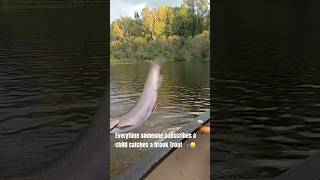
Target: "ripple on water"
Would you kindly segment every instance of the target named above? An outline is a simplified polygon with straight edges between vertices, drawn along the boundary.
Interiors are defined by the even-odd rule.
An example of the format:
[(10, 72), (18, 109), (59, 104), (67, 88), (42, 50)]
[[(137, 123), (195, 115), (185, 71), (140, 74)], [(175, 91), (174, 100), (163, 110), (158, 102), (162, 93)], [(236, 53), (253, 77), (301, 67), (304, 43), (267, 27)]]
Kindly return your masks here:
[[(168, 62), (162, 69), (162, 74), (164, 78), (160, 88), (157, 103), (157, 109), (150, 118), (146, 121), (142, 127), (137, 129), (136, 132), (157, 133), (164, 133), (175, 132), (192, 119), (209, 110), (210, 106), (210, 102), (209, 95), (210, 91), (209, 84), (209, 66), (205, 63), (172, 63)], [(149, 66), (148, 64), (134, 64), (130, 65), (111, 65), (111, 85), (110, 89), (111, 93), (111, 116), (115, 116), (121, 112), (123, 113), (129, 111), (137, 101), (139, 97), (136, 93), (141, 93)], [(118, 174), (149, 150), (141, 151), (121, 151), (118, 149), (112, 149), (111, 156), (111, 172), (112, 176)], [(120, 162), (119, 159), (126, 159)], [(192, 66), (194, 68), (188, 68)], [(135, 100), (132, 102), (129, 100)], [(127, 105), (129, 102), (130, 106)], [(174, 71), (169, 70), (174, 69)]]
[(85, 50), (89, 53), (87, 57), (80, 54), (82, 44), (70, 45), (46, 40), (42, 42), (30, 40), (26, 41), (21, 41), (10, 38), (10, 39), (0, 38), (0, 147), (1, 151), (0, 156), (0, 177), (26, 173), (38, 169), (51, 162), (55, 159), (75, 142), (79, 135), (86, 127), (90, 122), (95, 112), (101, 97), (105, 90), (106, 57), (87, 59), (92, 56), (94, 57), (104, 51), (98, 43), (95, 45), (90, 45), (90, 49)]

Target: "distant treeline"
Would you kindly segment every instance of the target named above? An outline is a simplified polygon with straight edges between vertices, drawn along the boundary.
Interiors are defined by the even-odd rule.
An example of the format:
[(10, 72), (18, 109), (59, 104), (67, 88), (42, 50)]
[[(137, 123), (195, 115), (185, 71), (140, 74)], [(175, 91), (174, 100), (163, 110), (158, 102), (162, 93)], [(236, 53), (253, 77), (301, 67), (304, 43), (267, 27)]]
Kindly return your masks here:
[(140, 13), (136, 11), (134, 18), (128, 17), (122, 17), (112, 22), (111, 27), (111, 59), (113, 63), (120, 62), (127, 62), (146, 61), (158, 56), (163, 56), (170, 60), (185, 61), (190, 61), (194, 60), (199, 61), (209, 61), (210, 41), (209, 35), (210, 23), (210, 17), (209, 0), (184, 0), (180, 7), (172, 7), (162, 6), (158, 8), (151, 9), (146, 6)]

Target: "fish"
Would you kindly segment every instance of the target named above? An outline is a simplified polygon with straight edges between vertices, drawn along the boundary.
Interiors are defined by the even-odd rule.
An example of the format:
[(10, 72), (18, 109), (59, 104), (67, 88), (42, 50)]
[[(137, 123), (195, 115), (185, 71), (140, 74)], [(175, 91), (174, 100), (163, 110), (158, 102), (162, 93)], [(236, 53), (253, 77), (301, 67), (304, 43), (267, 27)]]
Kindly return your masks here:
[(145, 83), (143, 91), (138, 102), (130, 111), (123, 115), (116, 117), (110, 119), (110, 134), (129, 132), (139, 127), (149, 118), (152, 113), (156, 110), (157, 106), (156, 102), (157, 102), (158, 91), (160, 87), (164, 77), (160, 74), (161, 68), (165, 60), (157, 59), (152, 62), (147, 79)]
[[(108, 169), (109, 169), (108, 160), (108, 156), (110, 148), (108, 146), (108, 121), (105, 117), (109, 117), (109, 112), (110, 110), (108, 102), (106, 100), (109, 93), (105, 93), (101, 100), (101, 102), (95, 115), (92, 121), (84, 132), (80, 136), (78, 140), (70, 149), (54, 160), (45, 165), (39, 169), (32, 172), (20, 175), (16, 175), (5, 177), (1, 177), (1, 180), (82, 180), (107, 179), (110, 175)], [(111, 118), (110, 125), (112, 132), (123, 132), (132, 130), (143, 124), (143, 123), (157, 107), (156, 102), (159, 87), (162, 81), (162, 76), (160, 76), (161, 61), (156, 61), (151, 64), (151, 69), (148, 76), (143, 92), (139, 101), (135, 107), (131, 111), (124, 115), (116, 118)]]

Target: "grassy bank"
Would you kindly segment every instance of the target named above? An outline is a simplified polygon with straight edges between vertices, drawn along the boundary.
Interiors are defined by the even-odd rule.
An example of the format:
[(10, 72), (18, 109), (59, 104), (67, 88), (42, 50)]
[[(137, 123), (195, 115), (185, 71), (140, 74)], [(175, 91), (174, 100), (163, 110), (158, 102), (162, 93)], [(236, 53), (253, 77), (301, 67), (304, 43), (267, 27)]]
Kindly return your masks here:
[(209, 61), (210, 55), (210, 40), (208, 31), (203, 31), (202, 33), (197, 35), (193, 37), (186, 38), (179, 36), (171, 36), (165, 39), (147, 41), (139, 37), (134, 39), (129, 45), (120, 41), (113, 41), (111, 44), (111, 64), (142, 62), (149, 61), (157, 57), (161, 56), (165, 58), (170, 61)]
[(178, 7), (161, 6), (154, 8), (145, 7), (141, 11), (134, 14), (134, 18), (127, 16), (121, 17), (115, 20), (111, 24), (111, 32), (110, 36), (111, 42), (111, 55), (112, 63), (149, 61), (160, 56), (165, 58), (169, 61), (209, 61), (210, 43), (209, 33), (210, 29), (210, 18), (209, 1), (205, 0), (183, 0), (182, 4)]

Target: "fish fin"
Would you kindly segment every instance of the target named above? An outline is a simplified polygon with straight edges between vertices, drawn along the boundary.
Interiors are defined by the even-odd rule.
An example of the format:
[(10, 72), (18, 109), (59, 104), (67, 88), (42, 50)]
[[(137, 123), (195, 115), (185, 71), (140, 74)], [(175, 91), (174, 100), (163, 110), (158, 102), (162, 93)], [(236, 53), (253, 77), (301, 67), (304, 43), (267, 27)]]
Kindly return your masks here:
[(112, 118), (110, 120), (110, 129), (112, 129), (119, 124), (120, 121), (118, 120), (120, 119)]
[(121, 128), (125, 128), (133, 126), (131, 125), (124, 125), (122, 126), (118, 126)]
[(157, 104), (155, 104), (155, 106), (153, 108), (152, 112), (156, 112), (155, 111), (157, 107)]
[(123, 128), (132, 126), (134, 125), (130, 123), (120, 122), (118, 125), (119, 128)]

